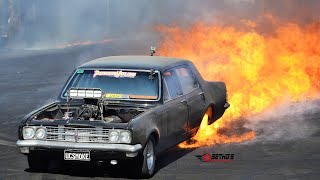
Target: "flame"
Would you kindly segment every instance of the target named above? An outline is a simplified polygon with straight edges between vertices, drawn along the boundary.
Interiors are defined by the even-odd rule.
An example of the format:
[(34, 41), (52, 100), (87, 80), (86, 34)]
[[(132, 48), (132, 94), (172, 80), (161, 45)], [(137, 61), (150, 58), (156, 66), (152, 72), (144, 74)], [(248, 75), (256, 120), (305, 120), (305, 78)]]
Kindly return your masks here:
[[(232, 134), (234, 129), (230, 126), (243, 117), (249, 117), (265, 110), (276, 106), (285, 101), (297, 101), (305, 99), (313, 99), (319, 97), (320, 83), (320, 36), (319, 23), (308, 24), (303, 26), (293, 23), (283, 23), (269, 15), (265, 15), (267, 19), (271, 19), (273, 26), (276, 26), (273, 32), (268, 34), (258, 31), (259, 23), (247, 20), (243, 20), (245, 27), (241, 28), (236, 28), (232, 26), (210, 25), (206, 25), (202, 23), (197, 23), (188, 29), (183, 29), (176, 25), (164, 26), (161, 25), (156, 27), (157, 31), (161, 32), (164, 36), (159, 48), (159, 53), (164, 56), (178, 57), (192, 60), (204, 78), (210, 81), (224, 81), (228, 87), (229, 101), (231, 106), (225, 113), (223, 117), (211, 125), (207, 125), (208, 115), (204, 116), (199, 130), (193, 140), (194, 143), (189, 144), (186, 142), (180, 144), (179, 147), (184, 148), (191, 148), (203, 146), (211, 146), (215, 144), (247, 141), (255, 137), (255, 131), (249, 131), (239, 134)], [(223, 133), (226, 129), (232, 135)]]

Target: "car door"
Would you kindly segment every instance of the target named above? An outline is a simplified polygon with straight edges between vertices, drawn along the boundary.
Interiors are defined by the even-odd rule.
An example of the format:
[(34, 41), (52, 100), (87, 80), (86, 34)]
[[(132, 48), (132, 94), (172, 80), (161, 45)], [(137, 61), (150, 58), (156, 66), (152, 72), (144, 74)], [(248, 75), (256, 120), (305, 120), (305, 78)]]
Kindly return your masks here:
[(165, 118), (167, 122), (167, 132), (169, 139), (170, 137), (171, 146), (176, 144), (184, 140), (186, 136), (187, 131), (188, 113), (187, 100), (183, 94), (174, 68), (168, 70), (164, 72), (163, 77), (164, 100), (165, 112)]
[(199, 83), (192, 72), (187, 65), (185, 65), (177, 68), (176, 69), (176, 73), (180, 83), (182, 91), (186, 98), (188, 106), (188, 130), (191, 134), (195, 133), (198, 127), (200, 126), (201, 122), (205, 109), (205, 99), (204, 94), (202, 90), (199, 85)]

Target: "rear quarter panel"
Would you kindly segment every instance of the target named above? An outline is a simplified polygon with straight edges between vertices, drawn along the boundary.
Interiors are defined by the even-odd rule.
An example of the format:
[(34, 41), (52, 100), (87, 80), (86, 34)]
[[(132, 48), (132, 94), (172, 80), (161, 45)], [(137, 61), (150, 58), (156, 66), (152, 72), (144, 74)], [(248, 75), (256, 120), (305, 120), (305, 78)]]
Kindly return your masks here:
[(199, 72), (192, 62), (189, 62), (188, 66), (189, 66), (198, 80), (200, 84), (200, 86), (204, 93), (205, 97), (206, 108), (213, 104), (214, 106), (214, 117), (219, 118), (223, 114), (225, 109), (224, 106), (227, 100), (227, 93), (226, 84), (223, 82), (211, 82), (204, 80)]

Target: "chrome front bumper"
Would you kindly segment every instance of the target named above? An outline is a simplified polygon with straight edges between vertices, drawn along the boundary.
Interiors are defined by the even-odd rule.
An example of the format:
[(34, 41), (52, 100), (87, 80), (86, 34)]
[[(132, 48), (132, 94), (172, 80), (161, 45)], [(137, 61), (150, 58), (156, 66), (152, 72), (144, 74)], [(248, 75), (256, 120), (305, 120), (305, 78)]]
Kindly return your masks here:
[(49, 141), (39, 140), (18, 140), (16, 144), (18, 145), (23, 153), (29, 153), (24, 150), (27, 148), (31, 148), (36, 147), (58, 149), (87, 149), (94, 150), (113, 151), (117, 151), (126, 153), (128, 157), (135, 157), (138, 153), (139, 150), (143, 148), (141, 144), (130, 145), (126, 144), (117, 144), (87, 143), (66, 142)]

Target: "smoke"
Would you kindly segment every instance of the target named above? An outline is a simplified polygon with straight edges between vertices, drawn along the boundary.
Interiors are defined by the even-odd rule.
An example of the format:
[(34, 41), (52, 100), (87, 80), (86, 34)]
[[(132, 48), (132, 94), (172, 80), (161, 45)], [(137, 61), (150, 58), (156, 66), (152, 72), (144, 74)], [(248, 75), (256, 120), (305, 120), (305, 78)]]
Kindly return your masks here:
[(290, 141), (302, 139), (312, 136), (315, 133), (319, 131), (317, 126), (317, 122), (320, 117), (319, 108), (320, 110), (320, 101), (311, 101), (307, 102), (301, 102), (297, 103), (285, 104), (273, 109), (270, 109), (267, 111), (254, 117), (249, 118), (245, 126), (245, 127), (256, 131), (256, 137), (253, 142), (261, 142), (265, 143), (270, 142), (275, 142)]
[(62, 0), (27, 0), (0, 0), (2, 14), (0, 25), (8, 29), (10, 47), (46, 47), (57, 46), (72, 42), (90, 41), (97, 41), (109, 38), (115, 38), (127, 40), (136, 40), (138, 45), (139, 42), (148, 41), (149, 44), (156, 44), (161, 36), (153, 30), (154, 25), (175, 23), (182, 27), (187, 27), (196, 22), (228, 24), (229, 25), (237, 25), (241, 19), (257, 20), (264, 14), (271, 14), (279, 18), (304, 23), (320, 19), (318, 11), (320, 2), (316, 0), (308, 0), (304, 1), (294, 0), (285, 0), (281, 1), (275, 0), (202, 0), (198, 1), (190, 0), (164, 0), (160, 1), (154, 0), (86, 0), (70, 0), (66, 1)]
[[(53, 1), (49, 0), (30, 0), (26, 1), (22, 0), (0, 0), (0, 1), (9, 1), (6, 6), (1, 7), (2, 10), (12, 8), (5, 16), (8, 18), (1, 18), (0, 24), (6, 25), (9, 36), (9, 45), (14, 48), (21, 47), (59, 47), (73, 42), (100, 41), (106, 39), (142, 39), (148, 37), (152, 30), (152, 25), (156, 23), (162, 23), (166, 17), (162, 17), (162, 13), (167, 14), (163, 11), (154, 12), (155, 9), (166, 9), (171, 4), (178, 8), (178, 4), (166, 2), (166, 5), (161, 7), (162, 4), (154, 1), (142, 0), (135, 1), (125, 0), (120, 1), (112, 0), (57, 0)], [(7, 19), (10, 20), (7, 26)]]
[[(249, 132), (255, 132), (255, 137), (246, 141), (238, 141), (244, 144), (255, 144), (282, 143), (296, 141), (300, 141), (304, 139), (309, 138), (319, 133), (320, 133), (320, 130), (318, 126), (318, 121), (320, 118), (320, 100), (315, 100), (313, 101), (304, 101), (292, 103), (284, 103), (271, 109), (265, 111), (256, 115), (247, 117), (243, 117), (229, 121), (224, 124), (226, 126), (218, 128), (217, 136), (221, 137), (240, 137), (244, 135)], [(208, 141), (216, 141), (218, 142), (213, 144), (228, 143), (233, 142), (232, 140), (225, 142), (219, 142), (219, 137), (215, 137), (212, 139), (208, 138)]]

